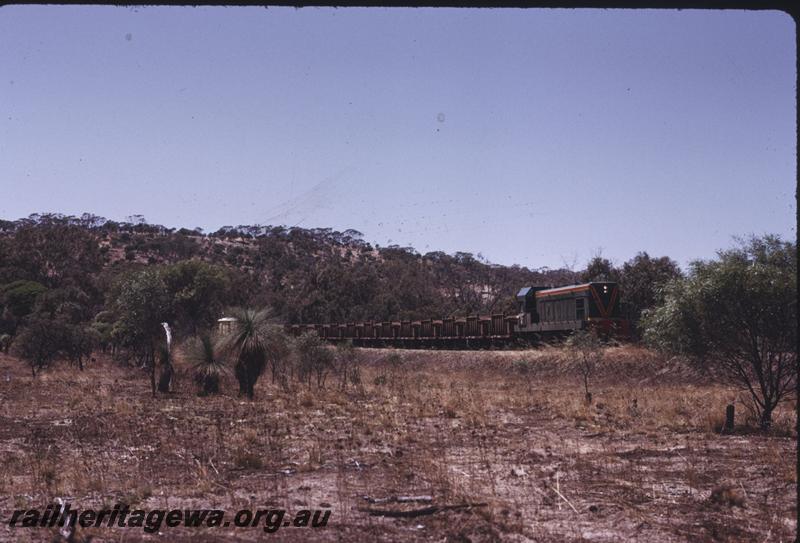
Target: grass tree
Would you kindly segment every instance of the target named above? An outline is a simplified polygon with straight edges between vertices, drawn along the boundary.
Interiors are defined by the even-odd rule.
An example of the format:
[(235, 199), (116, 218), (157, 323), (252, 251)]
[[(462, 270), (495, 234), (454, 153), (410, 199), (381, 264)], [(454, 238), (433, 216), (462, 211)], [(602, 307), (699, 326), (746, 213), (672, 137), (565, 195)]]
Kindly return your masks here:
[(246, 394), (251, 400), (254, 396), (254, 388), (257, 381), (264, 371), (268, 362), (277, 363), (276, 359), (282, 357), (285, 345), (285, 339), (277, 326), (271, 323), (273, 315), (271, 311), (267, 309), (256, 310), (247, 308), (232, 310), (232, 316), (235, 320), (230, 332), (221, 337), (219, 344), (221, 355), (235, 359), (234, 372), (239, 384), (240, 394)]
[(223, 376), (228, 373), (228, 369), (218, 352), (213, 339), (208, 335), (202, 335), (191, 340), (187, 346), (185, 356), (187, 361), (194, 367), (194, 381), (198, 386), (202, 395), (216, 394), (220, 392), (220, 382)]

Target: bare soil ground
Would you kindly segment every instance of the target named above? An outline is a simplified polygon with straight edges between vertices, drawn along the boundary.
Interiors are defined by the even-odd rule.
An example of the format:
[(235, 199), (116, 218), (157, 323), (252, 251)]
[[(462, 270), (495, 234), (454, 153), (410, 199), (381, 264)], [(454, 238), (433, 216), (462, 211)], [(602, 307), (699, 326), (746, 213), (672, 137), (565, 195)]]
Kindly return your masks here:
[[(179, 370), (175, 393), (152, 399), (146, 374), (102, 358), (82, 372), (62, 365), (33, 378), (20, 360), (0, 355), (0, 541), (50, 541), (59, 538), (56, 528), (9, 528), (12, 510), (46, 506), (58, 497), (71, 502), (73, 507), (103, 509), (122, 502), (141, 509), (219, 508), (231, 515), (241, 508), (332, 509), (326, 528), (283, 528), (269, 535), (260, 528), (165, 528), (152, 535), (135, 528), (90, 528), (77, 531), (79, 539), (93, 536), (95, 541), (304, 541), (792, 541), (796, 530), (794, 405), (785, 405), (776, 416), (775, 431), (767, 437), (741, 426), (734, 435), (720, 435), (725, 406), (738, 395), (677, 360), (668, 360), (631, 346), (611, 349), (590, 383), (595, 401), (585, 404), (581, 381), (563, 350), (469, 352), (357, 350), (363, 384), (341, 391), (333, 375), (323, 390), (297, 385), (284, 392), (264, 374), (253, 402), (237, 397), (235, 382), (227, 381), (220, 397), (198, 397), (186, 368)], [(402, 511), (463, 504), (484, 504), (405, 517), (372, 516), (363, 509)], [(391, 500), (397, 496), (422, 497), (419, 502)], [(737, 403), (737, 414), (744, 425), (742, 404)]]

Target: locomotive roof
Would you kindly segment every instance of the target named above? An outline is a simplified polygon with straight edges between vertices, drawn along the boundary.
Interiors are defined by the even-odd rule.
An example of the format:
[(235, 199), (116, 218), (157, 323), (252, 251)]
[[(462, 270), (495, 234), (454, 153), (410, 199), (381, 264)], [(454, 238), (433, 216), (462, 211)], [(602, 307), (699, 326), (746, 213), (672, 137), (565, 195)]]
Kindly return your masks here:
[(536, 293), (537, 296), (546, 296), (554, 294), (573, 292), (588, 290), (590, 286), (595, 284), (602, 285), (617, 284), (612, 281), (597, 281), (593, 282), (557, 287), (540, 291)]

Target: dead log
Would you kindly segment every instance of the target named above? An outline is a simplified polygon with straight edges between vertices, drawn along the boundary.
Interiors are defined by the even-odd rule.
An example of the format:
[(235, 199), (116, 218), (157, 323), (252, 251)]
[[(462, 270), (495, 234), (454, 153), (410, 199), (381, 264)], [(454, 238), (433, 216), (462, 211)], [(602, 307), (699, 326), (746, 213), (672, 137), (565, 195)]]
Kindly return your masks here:
[(419, 496), (395, 496), (384, 498), (374, 498), (367, 496), (363, 496), (364, 500), (372, 504), (397, 503), (417, 502), (422, 503), (429, 503), (433, 501), (433, 496), (421, 495)]
[(419, 509), (409, 510), (393, 510), (366, 508), (359, 508), (358, 511), (367, 513), (371, 516), (379, 516), (395, 518), (411, 518), (433, 514), (444, 511), (468, 509), (475, 507), (486, 507), (489, 503), (483, 503), (461, 504), (431, 506)]

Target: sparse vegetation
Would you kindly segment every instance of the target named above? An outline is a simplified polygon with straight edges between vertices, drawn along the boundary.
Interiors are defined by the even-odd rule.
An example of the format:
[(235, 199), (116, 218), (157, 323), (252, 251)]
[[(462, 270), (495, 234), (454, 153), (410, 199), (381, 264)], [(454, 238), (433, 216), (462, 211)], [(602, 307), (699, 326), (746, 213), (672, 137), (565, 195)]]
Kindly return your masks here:
[(339, 384), (341, 389), (344, 390), (350, 385), (359, 386), (361, 383), (361, 376), (360, 369), (352, 341), (345, 341), (336, 345), (335, 359), (336, 371), (339, 376)]
[[(5, 510), (49, 503), (56, 497), (79, 496), (83, 507), (103, 507), (118, 500), (147, 507), (194, 503), (230, 509), (263, 505), (332, 507), (337, 522), (315, 534), (324, 540), (701, 540), (788, 540), (796, 532), (793, 458), (797, 423), (790, 405), (796, 359), (796, 255), (794, 246), (769, 237), (721, 254), (718, 261), (695, 264), (685, 279), (671, 260), (641, 254), (618, 268), (598, 255), (583, 272), (542, 272), (491, 265), (467, 253), (419, 255), (410, 248), (369, 246), (357, 232), (257, 226), (224, 227), (212, 235), (145, 224), (142, 218), (119, 224), (89, 214), (79, 218), (50, 215), (0, 224), (0, 433), (7, 436), (0, 465), (0, 508)], [(512, 309), (515, 290), (523, 284), (574, 282), (582, 275), (586, 280), (619, 279), (633, 318), (641, 313), (648, 338), (658, 351), (634, 345), (603, 347), (591, 333), (576, 334), (564, 345), (474, 352), (373, 350), (323, 344), (314, 334), (288, 339), (280, 323), (426, 317)], [(214, 324), (226, 304), (255, 308), (225, 312), (236, 319), (230, 334), (217, 335)], [(723, 435), (723, 407), (733, 402), (741, 414), (735, 429)], [(119, 534), (91, 527), (72, 539), (112, 539)], [(233, 532), (184, 533), (170, 532), (176, 538), (233, 537)], [(166, 350), (163, 321), (176, 332), (172, 348)], [(259, 539), (258, 530), (234, 534), (245, 540)], [(148, 370), (152, 400), (139, 370)], [(583, 398), (575, 394), (577, 372), (582, 380)], [(31, 530), (19, 535), (34, 538), (42, 534)], [(260, 379), (270, 366), (273, 379)]]
[[(527, 351), (403, 351), (401, 385), (372, 385), (388, 368), (391, 351), (355, 349), (353, 353), (363, 375), (363, 394), (355, 395), (337, 386), (285, 389), (269, 379), (257, 380), (255, 402), (241, 402), (233, 375), (221, 374), (219, 394), (198, 397), (192, 378), (196, 370), (185, 344), (174, 351), (175, 385), (170, 402), (151, 401), (146, 383), (104, 355), (82, 373), (62, 364), (33, 379), (14, 358), (0, 355), (0, 375), (10, 371), (10, 382), (0, 381), (0, 432), (11, 432), (21, 424), (37, 430), (24, 439), (8, 441), (2, 461), (0, 508), (6, 510), (47, 503), (55, 496), (79, 496), (81, 507), (98, 507), (124, 499), (149, 509), (183, 502), (226, 509), (331, 504), (331, 523), (314, 536), (321, 540), (450, 540), (590, 538), (598, 532), (613, 540), (641, 539), (664, 541), (709, 540), (718, 537), (739, 541), (792, 538), (794, 533), (794, 413), (783, 403), (775, 413), (771, 437), (740, 428), (734, 436), (721, 435), (709, 417), (737, 393), (682, 359), (671, 359), (638, 347), (609, 347), (591, 379), (592, 406), (576, 395), (573, 360), (566, 348), (552, 347)], [(168, 532), (169, 538), (238, 538), (248, 542), (264, 537), (260, 530), (174, 529)], [(446, 509), (416, 517), (373, 517), (359, 509), (406, 511), (471, 503), (487, 503), (485, 507)], [(88, 528), (78, 535), (112, 540), (120, 535), (116, 529)], [(21, 537), (52, 536), (48, 529), (18, 532)], [(520, 377), (522, 359), (531, 383)], [(298, 537), (287, 531), (280, 534), (288, 540)]]

